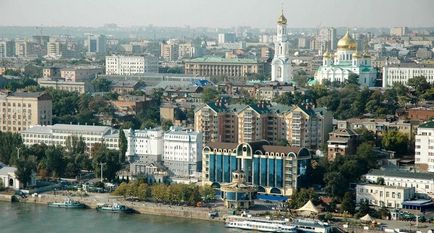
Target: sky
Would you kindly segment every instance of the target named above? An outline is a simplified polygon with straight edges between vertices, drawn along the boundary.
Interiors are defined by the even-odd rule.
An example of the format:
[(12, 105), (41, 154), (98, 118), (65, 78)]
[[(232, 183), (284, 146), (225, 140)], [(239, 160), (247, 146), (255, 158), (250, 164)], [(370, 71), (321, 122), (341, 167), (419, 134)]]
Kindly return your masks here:
[(259, 28), (269, 28), (274, 26), (283, 6), (284, 11), (288, 21), (288, 27), (296, 27), (300, 28), (325, 26), (342, 27), (389, 27), (393, 26), (426, 27), (434, 26), (434, 0), (278, 0), (0, 0), (0, 26), (7, 26), (101, 26), (109, 23), (113, 23), (123, 27), (128, 26), (145, 26), (149, 25), (160, 26), (222, 27), (249, 26)]

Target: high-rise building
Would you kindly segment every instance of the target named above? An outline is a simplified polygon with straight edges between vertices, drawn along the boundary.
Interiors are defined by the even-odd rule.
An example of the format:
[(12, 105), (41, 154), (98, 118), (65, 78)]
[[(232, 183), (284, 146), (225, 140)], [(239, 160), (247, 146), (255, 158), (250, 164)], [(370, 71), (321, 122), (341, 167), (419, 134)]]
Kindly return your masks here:
[(52, 125), (52, 99), (46, 92), (36, 92), (32, 93), (28, 92), (16, 92), (14, 93), (4, 93), (0, 94), (0, 130), (10, 132), (19, 132), (24, 130), (33, 125)]
[(321, 45), (321, 51), (331, 51), (336, 50), (337, 42), (337, 38), (336, 29), (332, 27), (324, 27), (319, 29), (318, 36), (317, 38)]
[(22, 40), (16, 40), (15, 43), (15, 55), (18, 57), (37, 57), (36, 48), (36, 43), (30, 41)]
[(169, 131), (164, 134), (164, 150), (163, 157), (164, 165), (172, 172), (174, 176), (181, 177), (191, 177), (196, 176), (196, 172), (200, 172), (202, 157), (202, 133), (196, 132), (189, 130), (183, 130), (179, 128), (172, 127)]
[(219, 34), (218, 35), (218, 43), (219, 45), (227, 43), (232, 43), (236, 42), (236, 34), (234, 33), (221, 33)]
[(328, 134), (332, 129), (332, 118), (331, 113), (321, 108), (314, 108), (310, 106), (288, 106), (277, 104), (270, 104), (262, 102), (258, 104), (244, 105), (227, 105), (220, 101), (215, 102), (202, 105), (195, 109), (195, 118), (194, 125), (195, 131), (202, 132), (204, 143), (215, 142), (223, 142), (236, 143), (249, 142), (261, 140), (266, 140), (273, 144), (281, 143), (285, 140), (289, 145), (309, 148), (314, 150), (320, 148), (323, 144), (327, 142)]
[(407, 27), (392, 27), (390, 30), (390, 35), (393, 36), (403, 36), (407, 34), (408, 34), (409, 31)]
[(277, 38), (275, 42), (275, 50), (274, 57), (271, 64), (272, 65), (271, 74), (271, 80), (283, 83), (288, 83), (292, 80), (292, 76), (291, 61), (289, 54), (289, 44), (287, 34), (287, 27), (286, 29), (287, 20), (283, 14), (278, 18), (277, 25)]
[(418, 169), (422, 171), (434, 172), (434, 159), (431, 158), (434, 156), (434, 122), (432, 120), (419, 125), (415, 139), (415, 164)]
[(158, 73), (158, 59), (152, 56), (128, 56), (113, 55), (109, 56), (106, 56), (106, 75), (129, 75), (149, 73)]
[(0, 41), (0, 58), (4, 58), (13, 57), (15, 56), (15, 42), (13, 41)]
[(160, 55), (164, 60), (169, 61), (174, 61), (178, 60), (179, 56), (179, 46), (178, 42), (173, 40), (169, 40), (169, 41), (161, 43), (160, 46), (160, 50), (161, 54)]
[(107, 40), (105, 36), (103, 35), (97, 35), (89, 34), (87, 40), (87, 54), (93, 56), (91, 55), (101, 56), (105, 56), (107, 51), (106, 50), (106, 46)]

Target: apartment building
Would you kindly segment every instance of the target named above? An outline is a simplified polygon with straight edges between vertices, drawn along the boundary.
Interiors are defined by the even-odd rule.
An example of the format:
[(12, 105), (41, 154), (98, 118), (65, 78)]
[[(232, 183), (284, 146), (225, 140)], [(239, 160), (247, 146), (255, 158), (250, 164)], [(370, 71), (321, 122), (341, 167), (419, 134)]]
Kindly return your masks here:
[(119, 131), (107, 126), (76, 125), (68, 124), (55, 124), (46, 126), (36, 125), (31, 127), (21, 132), (21, 136), (23, 140), (24, 145), (30, 146), (34, 144), (41, 144), (66, 146), (66, 142), (72, 137), (82, 138), (86, 145), (89, 152), (96, 144), (102, 144), (106, 145), (108, 149), (119, 150)]
[(16, 92), (14, 93), (0, 93), (0, 130), (6, 132), (20, 132), (28, 128), (33, 125), (52, 125), (52, 99), (46, 92), (35, 92), (31, 93), (27, 92)]
[(103, 73), (103, 69), (98, 67), (88, 66), (90, 67), (82, 66), (76, 66), (78, 67), (63, 68), (60, 70), (60, 74), (61, 78), (65, 79), (65, 81), (79, 82), (82, 81), (89, 81), (93, 80), (96, 76), (97, 74), (101, 74)]
[(152, 129), (136, 130), (131, 129), (127, 130), (123, 130), (127, 139), (128, 145), (126, 155), (129, 161), (135, 161), (140, 160), (148, 162), (155, 162), (160, 161), (163, 153), (163, 134), (164, 132), (160, 129)]
[(0, 41), (0, 58), (4, 58), (13, 57), (15, 56), (15, 42), (13, 41)]
[(158, 59), (152, 56), (128, 56), (113, 55), (109, 56), (106, 56), (106, 75), (132, 75), (137, 74), (154, 73), (158, 73)]
[(184, 65), (186, 75), (187, 74), (201, 76), (217, 76), (240, 77), (247, 77), (248, 74), (260, 74), (264, 73), (264, 64), (255, 59), (241, 58), (230, 58), (230, 59), (218, 57), (201, 57), (185, 61)]
[(177, 42), (169, 40), (167, 43), (161, 43), (160, 46), (160, 56), (166, 61), (174, 61), (178, 60), (179, 56), (179, 46)]
[(399, 208), (403, 208), (403, 202), (411, 200), (415, 197), (415, 187), (406, 187), (392, 186), (373, 184), (358, 184), (356, 187), (356, 203), (359, 204), (363, 201), (367, 201), (371, 205), (380, 207)]
[(328, 134), (332, 129), (332, 118), (331, 113), (321, 108), (314, 108), (311, 106), (287, 106), (263, 101), (258, 104), (244, 105), (228, 105), (220, 100), (216, 101), (218, 102), (205, 104), (195, 109), (195, 131), (202, 132), (204, 142), (225, 142), (236, 143), (249, 142), (261, 140), (266, 140), (273, 144), (277, 144), (286, 141), (292, 146), (305, 147), (309, 149), (317, 149), (328, 140)]
[(41, 78), (43, 79), (38, 79), (38, 82), (39, 86), (48, 88), (52, 88), (58, 90), (62, 90), (72, 92), (77, 92), (81, 94), (87, 93), (92, 91), (94, 89), (93, 88), (90, 82), (78, 82), (64, 81), (64, 79), (58, 78)]
[(176, 127), (172, 127), (169, 131), (164, 134), (164, 150), (163, 157), (164, 165), (172, 172), (174, 176), (179, 177), (192, 177), (196, 176), (196, 172), (200, 172), (202, 158), (201, 154), (202, 150), (202, 134), (191, 130), (185, 130)]

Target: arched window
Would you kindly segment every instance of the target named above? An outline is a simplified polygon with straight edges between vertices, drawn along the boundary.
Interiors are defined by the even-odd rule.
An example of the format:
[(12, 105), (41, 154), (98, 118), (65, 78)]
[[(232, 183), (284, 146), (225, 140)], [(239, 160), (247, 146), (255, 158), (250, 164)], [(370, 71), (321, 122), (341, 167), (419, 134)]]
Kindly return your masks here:
[(279, 67), (277, 67), (277, 77), (280, 77), (278, 78), (282, 77), (282, 69), (279, 65)]

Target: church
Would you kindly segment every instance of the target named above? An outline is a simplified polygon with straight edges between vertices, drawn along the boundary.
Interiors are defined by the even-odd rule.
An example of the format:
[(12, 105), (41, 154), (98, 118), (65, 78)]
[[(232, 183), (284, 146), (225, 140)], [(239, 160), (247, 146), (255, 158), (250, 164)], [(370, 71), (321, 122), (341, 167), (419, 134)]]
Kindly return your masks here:
[(323, 64), (318, 69), (315, 74), (315, 83), (323, 84), (326, 81), (343, 83), (348, 79), (351, 74), (355, 74), (359, 76), (359, 80), (358, 81), (361, 86), (371, 87), (375, 86), (375, 83), (377, 72), (373, 66), (372, 68), (370, 55), (365, 51), (364, 53), (358, 52), (357, 43), (350, 35), (348, 30), (345, 35), (338, 41), (336, 54), (326, 51), (323, 55)]
[(291, 60), (289, 54), (289, 45), (287, 33), (287, 20), (282, 12), (281, 16), (278, 18), (277, 25), (277, 37), (275, 43), (275, 53), (273, 59), (271, 63), (272, 68), (271, 69), (271, 81), (274, 81), (282, 83), (288, 83), (292, 81), (292, 77)]

